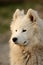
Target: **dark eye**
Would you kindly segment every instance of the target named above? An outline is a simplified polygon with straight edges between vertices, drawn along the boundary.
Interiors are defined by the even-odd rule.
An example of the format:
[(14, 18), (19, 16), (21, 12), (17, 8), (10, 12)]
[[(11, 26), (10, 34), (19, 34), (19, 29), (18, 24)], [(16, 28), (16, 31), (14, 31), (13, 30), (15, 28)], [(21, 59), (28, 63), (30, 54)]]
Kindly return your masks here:
[(26, 30), (22, 30), (22, 32), (26, 32)]
[(16, 30), (15, 30), (16, 32), (18, 31)]

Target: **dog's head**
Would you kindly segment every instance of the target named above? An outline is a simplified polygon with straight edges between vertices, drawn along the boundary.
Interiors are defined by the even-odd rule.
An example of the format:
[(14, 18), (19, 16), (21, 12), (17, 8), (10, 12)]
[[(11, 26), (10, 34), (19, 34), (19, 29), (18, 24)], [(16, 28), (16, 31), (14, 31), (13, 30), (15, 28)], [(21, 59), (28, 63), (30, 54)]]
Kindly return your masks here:
[(37, 25), (38, 17), (37, 12), (31, 9), (28, 10), (27, 15), (26, 13), (25, 15), (23, 10), (21, 11), (18, 9), (17, 9), (13, 16), (13, 20), (11, 24), (11, 30), (12, 34), (11, 39), (13, 43), (22, 45), (26, 45), (30, 43), (30, 42), (34, 40), (34, 37), (35, 39), (38, 35), (38, 23)]

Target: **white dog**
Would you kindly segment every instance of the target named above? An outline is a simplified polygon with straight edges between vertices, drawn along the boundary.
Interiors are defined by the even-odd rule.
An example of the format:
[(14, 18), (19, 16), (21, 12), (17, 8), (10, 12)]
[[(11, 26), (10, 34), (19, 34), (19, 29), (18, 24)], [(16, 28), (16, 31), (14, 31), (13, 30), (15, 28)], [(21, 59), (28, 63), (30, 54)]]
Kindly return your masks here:
[(13, 16), (13, 20), (11, 24), (11, 31), (12, 33), (10, 41), (10, 61), (11, 65), (43, 65), (43, 20), (39, 18), (41, 17), (38, 16), (38, 14), (35, 10), (29, 9), (27, 13), (28, 14), (24, 14), (24, 12), (22, 9), (21, 11), (18, 9), (17, 9)]

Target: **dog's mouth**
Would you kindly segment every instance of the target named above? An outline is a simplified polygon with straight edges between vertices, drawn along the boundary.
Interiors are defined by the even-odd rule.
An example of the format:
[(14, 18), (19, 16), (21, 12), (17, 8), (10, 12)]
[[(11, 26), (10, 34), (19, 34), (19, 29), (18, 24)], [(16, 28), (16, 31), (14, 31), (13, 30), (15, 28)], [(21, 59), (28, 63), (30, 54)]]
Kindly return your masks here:
[(23, 46), (21, 45), (27, 46), (28, 43), (26, 42), (28, 41), (24, 41), (24, 42), (20, 44), (21, 43), (15, 42), (16, 45), (20, 45)]

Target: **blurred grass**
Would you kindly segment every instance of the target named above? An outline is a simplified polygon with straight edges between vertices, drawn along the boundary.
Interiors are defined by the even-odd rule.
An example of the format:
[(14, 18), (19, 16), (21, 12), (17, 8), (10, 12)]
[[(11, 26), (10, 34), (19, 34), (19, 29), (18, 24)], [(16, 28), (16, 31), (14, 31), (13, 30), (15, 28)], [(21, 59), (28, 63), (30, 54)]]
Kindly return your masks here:
[(11, 4), (7, 6), (0, 6), (0, 16), (2, 16), (4, 18), (11, 18), (12, 13), (16, 10), (15, 9), (19, 8), (20, 9), (25, 9), (30, 8), (34, 8), (35, 4), (34, 2), (34, 4), (32, 3), (26, 4), (28, 3), (24, 4), (25, 3), (21, 4), (20, 3), (18, 4)]
[(9, 25), (5, 24), (3, 26), (1, 23), (0, 28), (0, 33), (4, 33), (5, 32), (9, 29)]
[[(6, 6), (7, 5), (2, 6), (4, 5), (0, 6), (0, 16), (2, 16), (4, 18), (11, 18), (12, 15), (15, 10), (15, 9), (19, 8), (20, 9), (26, 9), (33, 8), (34, 9), (36, 4), (39, 4), (35, 2), (30, 2), (32, 3), (23, 3), (13, 4), (15, 3), (11, 4), (9, 4)], [(43, 4), (42, 3), (42, 5), (43, 5)]]
[[(14, 12), (17, 8), (26, 10), (30, 8), (32, 8), (35, 9), (35, 7), (38, 4), (40, 5), (43, 11), (43, 3), (42, 4), (41, 3), (33, 2), (30, 3), (30, 2), (29, 3), (17, 3), (17, 4), (0, 5), (0, 18), (1, 20), (0, 20), (0, 32), (1, 34), (7, 32), (9, 29), (10, 28), (10, 21), (11, 21)], [(7, 21), (9, 19), (9, 21)], [(5, 20), (6, 20), (6, 21)], [(3, 22), (4, 21), (4, 22)]]

